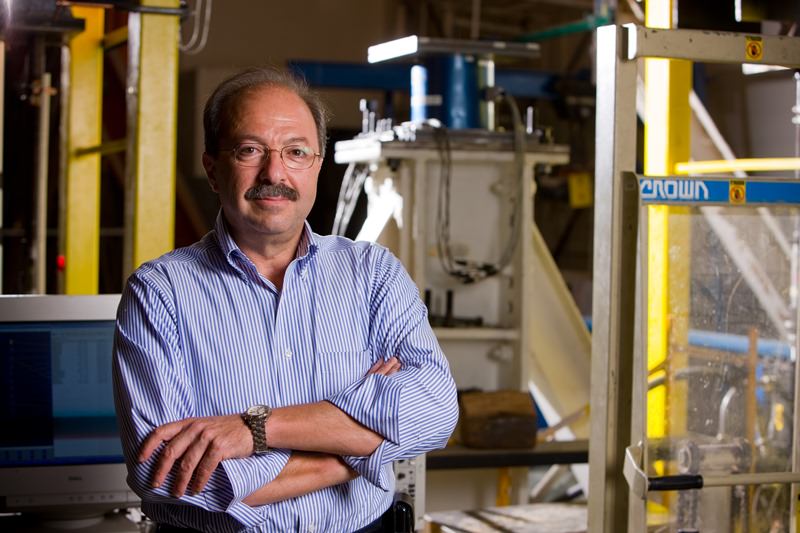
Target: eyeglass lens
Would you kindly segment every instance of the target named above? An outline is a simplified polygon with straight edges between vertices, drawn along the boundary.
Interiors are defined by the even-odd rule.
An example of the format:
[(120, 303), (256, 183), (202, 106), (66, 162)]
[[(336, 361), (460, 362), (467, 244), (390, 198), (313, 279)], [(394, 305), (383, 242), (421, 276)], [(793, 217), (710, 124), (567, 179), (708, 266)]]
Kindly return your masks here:
[(288, 168), (298, 170), (308, 169), (313, 164), (316, 154), (309, 147), (301, 145), (291, 145), (285, 146), (279, 150), (270, 148), (258, 144), (244, 143), (237, 146), (233, 149), (233, 153), (237, 162), (243, 166), (253, 167), (264, 165), (270, 156), (271, 152), (278, 152), (283, 164)]

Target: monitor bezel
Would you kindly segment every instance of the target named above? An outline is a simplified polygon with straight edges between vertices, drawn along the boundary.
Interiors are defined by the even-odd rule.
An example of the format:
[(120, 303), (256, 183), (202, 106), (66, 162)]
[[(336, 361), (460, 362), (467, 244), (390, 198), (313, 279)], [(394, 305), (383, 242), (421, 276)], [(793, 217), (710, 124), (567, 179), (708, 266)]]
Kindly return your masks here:
[[(34, 513), (72, 517), (93, 516), (117, 509), (138, 506), (140, 500), (127, 484), (127, 470), (124, 462), (101, 462), (69, 465), (50, 465), (0, 466), (0, 512)], [(115, 321), (120, 294), (102, 295), (0, 295), (0, 323), (26, 323), (59, 322), (70, 323)]]

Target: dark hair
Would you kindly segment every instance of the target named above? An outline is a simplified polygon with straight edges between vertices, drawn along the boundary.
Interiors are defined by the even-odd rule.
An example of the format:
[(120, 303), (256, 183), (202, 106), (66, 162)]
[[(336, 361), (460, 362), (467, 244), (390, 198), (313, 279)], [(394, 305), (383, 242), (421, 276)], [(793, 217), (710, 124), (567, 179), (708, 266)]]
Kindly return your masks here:
[(216, 156), (219, 149), (219, 141), (224, 123), (224, 112), (228, 106), (244, 93), (260, 87), (282, 87), (293, 92), (304, 101), (311, 113), (316, 126), (320, 151), (324, 158), (327, 135), (327, 127), (328, 111), (317, 94), (311, 90), (305, 80), (290, 72), (273, 67), (248, 68), (226, 79), (216, 88), (207, 101), (204, 110), (203, 116), (205, 151), (212, 156)]

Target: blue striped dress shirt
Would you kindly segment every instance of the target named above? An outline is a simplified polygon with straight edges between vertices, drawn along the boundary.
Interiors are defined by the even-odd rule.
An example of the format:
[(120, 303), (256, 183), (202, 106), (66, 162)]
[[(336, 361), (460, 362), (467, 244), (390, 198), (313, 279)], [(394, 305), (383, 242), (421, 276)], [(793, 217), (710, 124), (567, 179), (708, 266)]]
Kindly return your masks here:
[[(287, 267), (281, 291), (262, 275), (232, 240), (221, 212), (214, 229), (196, 244), (169, 253), (142, 266), (129, 278), (118, 311), (114, 351), (115, 399), (131, 486), (143, 500), (143, 512), (158, 522), (216, 532), (239, 531), (351, 532), (375, 520), (391, 503), (395, 486), (391, 462), (444, 446), (458, 419), (455, 386), (446, 360), (427, 321), (427, 312), (414, 284), (398, 260), (382, 246), (314, 234), (306, 223), (295, 258)], [(159, 489), (149, 486), (157, 455), (141, 465), (135, 460), (141, 443), (156, 426), (180, 419), (241, 413), (254, 403), (277, 407), (322, 401), (327, 400), (385, 439), (371, 456), (343, 458), (361, 475), (353, 481), (269, 505), (250, 507), (241, 500), (276, 477), (288, 461), (290, 450), (274, 449), (266, 454), (222, 461), (203, 491), (176, 499), (170, 496), (172, 473)], [(402, 370), (390, 376), (364, 375), (375, 361), (397, 355)], [(337, 431), (333, 426), (319, 431)]]

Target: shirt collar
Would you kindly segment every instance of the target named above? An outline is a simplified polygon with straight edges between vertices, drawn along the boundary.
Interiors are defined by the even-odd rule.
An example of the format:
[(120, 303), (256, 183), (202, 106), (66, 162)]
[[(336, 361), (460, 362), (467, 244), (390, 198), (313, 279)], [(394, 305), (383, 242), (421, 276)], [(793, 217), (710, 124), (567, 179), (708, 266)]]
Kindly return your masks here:
[[(229, 231), (222, 209), (220, 209), (217, 216), (215, 224), (215, 231), (217, 236), (217, 240), (224, 255), (233, 266), (238, 265), (234, 258), (247, 258), (237, 245)], [(301, 259), (313, 256), (318, 249), (318, 242), (308, 222), (304, 220), (304, 225), (295, 255), (295, 259)]]

